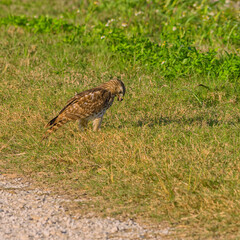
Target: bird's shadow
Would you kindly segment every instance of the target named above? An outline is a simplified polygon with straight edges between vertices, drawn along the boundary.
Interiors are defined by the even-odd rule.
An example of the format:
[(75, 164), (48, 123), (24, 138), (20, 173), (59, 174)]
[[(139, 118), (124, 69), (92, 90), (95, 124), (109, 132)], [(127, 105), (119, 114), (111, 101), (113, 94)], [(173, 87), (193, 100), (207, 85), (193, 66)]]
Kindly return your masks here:
[(164, 117), (160, 116), (162, 117), (151, 117), (153, 118), (146, 117), (140, 120), (139, 120), (135, 123), (137, 127), (142, 127), (146, 126), (150, 127), (150, 128), (155, 126), (158, 125), (164, 126), (174, 124), (189, 125), (210, 126), (208, 127), (218, 126), (223, 124), (227, 125), (232, 126), (238, 125), (240, 122), (240, 117), (237, 117), (234, 122), (234, 120), (225, 121), (216, 119), (217, 118), (207, 118), (204, 116), (199, 116), (187, 118), (186, 117), (174, 118), (168, 117)]

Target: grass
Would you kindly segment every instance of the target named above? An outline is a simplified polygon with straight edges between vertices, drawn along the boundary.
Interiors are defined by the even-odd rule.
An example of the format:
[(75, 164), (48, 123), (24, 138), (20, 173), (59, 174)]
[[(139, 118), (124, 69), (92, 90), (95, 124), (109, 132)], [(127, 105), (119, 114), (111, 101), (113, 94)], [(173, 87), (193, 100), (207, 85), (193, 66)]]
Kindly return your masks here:
[[(0, 63), (0, 98), (2, 103), (0, 107), (0, 154), (1, 162), (0, 168), (2, 172), (17, 172), (30, 177), (43, 185), (76, 197), (84, 193), (92, 199), (83, 206), (79, 204), (78, 209), (94, 210), (97, 214), (117, 216), (125, 215), (160, 223), (166, 220), (175, 230), (173, 237), (209, 239), (236, 239), (240, 237), (239, 226), (240, 189), (239, 182), (240, 136), (239, 93), (240, 65), (239, 46), (240, 28), (236, 2), (178, 1), (102, 1), (95, 2), (55, 1), (38, 3), (30, 1), (6, 1), (0, 1), (0, 42), (1, 46)], [(39, 142), (44, 131), (44, 126), (64, 105), (75, 93), (87, 89), (107, 80), (113, 75), (121, 75), (127, 89), (125, 100), (121, 103), (115, 102), (104, 118), (101, 132), (93, 133), (90, 128), (86, 133), (79, 133), (76, 123), (69, 124), (60, 129), (46, 142)]]

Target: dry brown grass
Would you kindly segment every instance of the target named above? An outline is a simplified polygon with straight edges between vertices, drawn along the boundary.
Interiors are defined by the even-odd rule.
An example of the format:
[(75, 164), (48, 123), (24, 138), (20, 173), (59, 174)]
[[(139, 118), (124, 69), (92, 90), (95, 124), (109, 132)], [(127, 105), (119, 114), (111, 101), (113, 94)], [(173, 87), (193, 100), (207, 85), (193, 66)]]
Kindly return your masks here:
[[(115, 103), (103, 121), (102, 131), (96, 134), (89, 129), (86, 133), (80, 134), (75, 123), (69, 124), (58, 130), (47, 142), (39, 143), (45, 122), (56, 113), (71, 95), (70, 85), (81, 86), (73, 79), (48, 75), (38, 69), (19, 73), (17, 68), (10, 68), (3, 74), (7, 78), (18, 75), (18, 79), (5, 80), (0, 83), (6, 100), (0, 110), (5, 113), (1, 117), (1, 145), (2, 171), (14, 170), (29, 176), (47, 186), (73, 196), (86, 194), (93, 200), (79, 207), (80, 210), (86, 209), (108, 215), (140, 216), (148, 219), (169, 220), (182, 237), (192, 236), (200, 234), (205, 237), (226, 238), (223, 236), (234, 236), (238, 231), (238, 215), (235, 210), (239, 208), (239, 152), (238, 103), (232, 103), (221, 97), (221, 103), (213, 107), (198, 107), (188, 96), (174, 94), (176, 86), (158, 88), (154, 83), (150, 86), (136, 78), (134, 82), (131, 77), (125, 77), (125, 82), (128, 87), (127, 95), (123, 104)], [(97, 80), (93, 77), (90, 82), (85, 75), (83, 85)], [(55, 85), (61, 82), (61, 87), (56, 91)], [(208, 98), (214, 100), (217, 96), (209, 94)], [(217, 99), (224, 94), (219, 93)], [(51, 88), (47, 82), (51, 82)], [(183, 229), (187, 235), (183, 235)]]

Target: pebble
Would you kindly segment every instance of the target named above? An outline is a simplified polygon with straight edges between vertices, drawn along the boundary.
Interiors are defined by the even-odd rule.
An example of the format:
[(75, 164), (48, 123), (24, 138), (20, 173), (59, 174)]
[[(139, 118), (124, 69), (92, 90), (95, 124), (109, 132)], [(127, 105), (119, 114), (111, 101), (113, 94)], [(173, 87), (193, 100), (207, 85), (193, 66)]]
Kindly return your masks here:
[(29, 189), (31, 182), (23, 182), (21, 178), (9, 179), (2, 175), (0, 175), (0, 240), (28, 240), (32, 239), (36, 240), (41, 239), (59, 240), (63, 239), (80, 240), (114, 240), (147, 239), (151, 240), (156, 239), (161, 239), (170, 233), (170, 228), (160, 229), (150, 229), (140, 225), (133, 220), (121, 221), (110, 217), (104, 218), (96, 217), (98, 216), (88, 217), (82, 216), (77, 218), (66, 213), (63, 205), (64, 201), (70, 202), (70, 199), (65, 199), (60, 196), (50, 196), (50, 191), (43, 191), (39, 189)]

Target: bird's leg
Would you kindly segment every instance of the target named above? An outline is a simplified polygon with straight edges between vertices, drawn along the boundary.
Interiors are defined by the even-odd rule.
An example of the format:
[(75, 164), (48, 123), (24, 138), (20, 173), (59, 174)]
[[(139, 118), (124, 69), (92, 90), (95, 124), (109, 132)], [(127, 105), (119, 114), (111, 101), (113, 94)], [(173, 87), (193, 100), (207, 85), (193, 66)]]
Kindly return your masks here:
[(93, 131), (98, 131), (101, 125), (102, 121), (103, 116), (102, 118), (101, 116), (100, 118), (96, 118), (93, 122)]
[(79, 129), (80, 131), (84, 131), (87, 127), (88, 121), (86, 120), (81, 119), (80, 121), (79, 119)]

